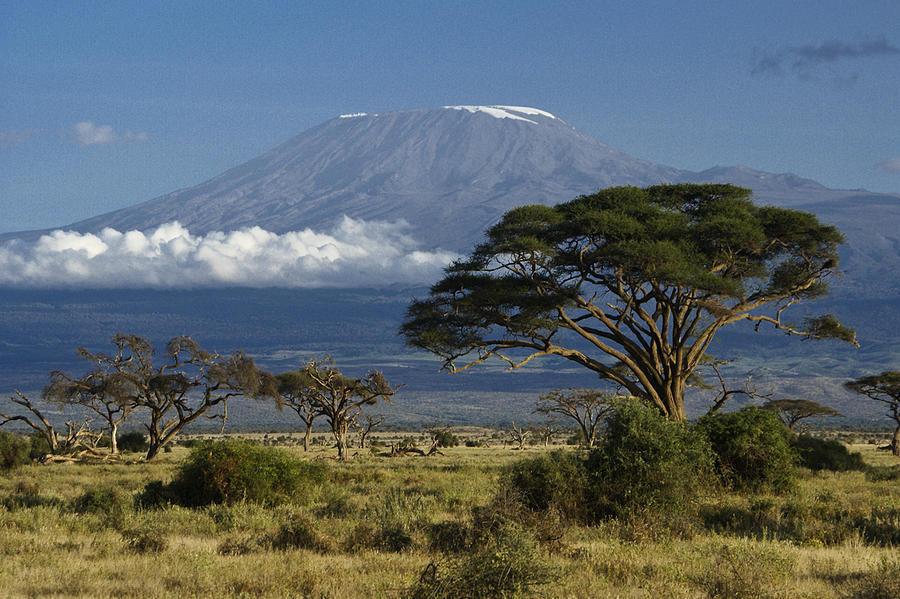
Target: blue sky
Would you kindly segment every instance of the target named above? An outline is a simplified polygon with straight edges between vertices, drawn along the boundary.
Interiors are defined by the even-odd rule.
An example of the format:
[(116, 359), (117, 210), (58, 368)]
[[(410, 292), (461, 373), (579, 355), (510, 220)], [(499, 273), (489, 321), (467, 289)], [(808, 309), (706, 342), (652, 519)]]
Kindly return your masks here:
[(590, 135), (635, 156), (686, 169), (740, 164), (771, 172), (793, 172), (833, 187), (900, 193), (900, 2), (552, 2), (402, 2), (49, 2), (0, 1), (0, 231), (58, 226), (200, 183), (339, 113), (384, 111), (455, 104), (499, 104), (532, 106), (548, 110)]

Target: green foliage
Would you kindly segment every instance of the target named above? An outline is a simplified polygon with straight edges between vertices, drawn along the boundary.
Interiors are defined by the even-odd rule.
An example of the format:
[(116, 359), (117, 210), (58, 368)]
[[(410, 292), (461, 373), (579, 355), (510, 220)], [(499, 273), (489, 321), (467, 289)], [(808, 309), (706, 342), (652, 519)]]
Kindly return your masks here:
[(308, 518), (301, 515), (295, 515), (282, 525), (272, 539), (271, 544), (273, 548), (281, 550), (290, 549), (307, 549), (322, 553), (327, 553), (335, 549), (333, 540), (323, 535), (318, 531), (314, 522)]
[(437, 442), (437, 447), (447, 448), (459, 446), (459, 441), (458, 437), (448, 430), (438, 430), (433, 433), (433, 436)]
[(112, 516), (120, 515), (132, 506), (133, 502), (132, 497), (120, 489), (107, 485), (90, 486), (72, 502), (72, 510), (78, 513), (88, 513)]
[(713, 456), (706, 438), (683, 422), (673, 422), (665, 418), (658, 410), (635, 401), (628, 401), (617, 404), (614, 414), (608, 418), (606, 438), (601, 446), (590, 454), (587, 463), (593, 507), (598, 516), (631, 516), (645, 512), (672, 513), (689, 511), (700, 496), (713, 486)]
[(887, 481), (896, 481), (900, 480), (900, 463), (899, 465), (874, 467), (869, 467), (866, 472), (866, 479), (872, 482)]
[(30, 453), (31, 449), (31, 444), (28, 439), (6, 431), (0, 431), (0, 472), (13, 470), (31, 461)]
[(36, 432), (31, 434), (28, 438), (30, 442), (30, 449), (29, 456), (32, 461), (36, 461), (51, 453), (52, 453), (49, 442), (43, 434)]
[(791, 447), (789, 431), (773, 412), (750, 406), (735, 412), (710, 414), (698, 422), (697, 429), (707, 437), (716, 455), (716, 469), (719, 476), (726, 485), (738, 490), (770, 490), (774, 492), (785, 492), (794, 487), (797, 473), (795, 467), (796, 456)]
[(146, 452), (149, 448), (149, 443), (145, 434), (138, 431), (131, 431), (119, 435), (117, 439), (117, 446), (120, 451), (137, 452)]
[(513, 490), (521, 503), (527, 508), (534, 511), (545, 511), (553, 507), (569, 517), (578, 520), (584, 520), (587, 489), (587, 474), (584, 458), (579, 454), (569, 451), (555, 451), (532, 458), (517, 461), (509, 467), (504, 474), (501, 483)]
[(853, 470), (862, 471), (866, 470), (866, 465), (859, 453), (851, 453), (840, 441), (820, 439), (809, 435), (800, 435), (792, 440), (791, 445), (798, 455), (800, 465), (815, 471), (823, 470), (838, 471), (844, 471)]
[(534, 595), (534, 587), (552, 582), (560, 576), (542, 554), (533, 534), (519, 523), (507, 522), (498, 528), (486, 542), (468, 555), (438, 564), (431, 563), (421, 575), (419, 581), (410, 591), (408, 596), (412, 599), (471, 599), (478, 599), (496, 597), (528, 597)]
[(321, 465), (300, 460), (284, 450), (264, 447), (244, 440), (208, 441), (194, 448), (168, 487), (145, 488), (145, 496), (151, 499), (154, 494), (171, 497), (176, 503), (191, 506), (247, 501), (271, 505), (290, 500), (302, 502), (310, 499), (315, 489), (325, 484), (327, 477), (326, 469)]
[(790, 209), (754, 206), (750, 190), (727, 184), (677, 184), (646, 187), (613, 187), (554, 206), (524, 206), (508, 211), (467, 258), (448, 266), (442, 279), (430, 288), (429, 298), (411, 303), (401, 330), (409, 344), (441, 356), (445, 368), (453, 372), (495, 357), (514, 369), (532, 358), (555, 355), (588, 369), (638, 397), (646, 398), (672, 419), (685, 419), (683, 385), (701, 364), (706, 349), (720, 328), (743, 320), (769, 324), (793, 334), (816, 338), (829, 337), (855, 343), (854, 334), (830, 315), (808, 319), (806, 330), (781, 321), (782, 311), (771, 317), (763, 313), (768, 304), (814, 298), (828, 293), (827, 277), (836, 271), (841, 234), (834, 227), (820, 223), (813, 214)]

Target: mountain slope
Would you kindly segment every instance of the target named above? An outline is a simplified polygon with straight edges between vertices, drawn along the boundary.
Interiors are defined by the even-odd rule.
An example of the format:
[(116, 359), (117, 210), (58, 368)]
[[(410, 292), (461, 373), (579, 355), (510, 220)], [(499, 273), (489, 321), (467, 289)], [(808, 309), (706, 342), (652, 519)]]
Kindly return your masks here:
[[(344, 215), (369, 221), (407, 221), (410, 235), (425, 249), (438, 248), (466, 252), (481, 239), (484, 230), (512, 207), (530, 203), (556, 204), (610, 185), (646, 185), (664, 182), (729, 182), (753, 189), (757, 202), (809, 210), (847, 234), (841, 263), (848, 276), (836, 288), (845, 295), (900, 294), (900, 281), (889, 273), (900, 272), (900, 197), (857, 190), (833, 190), (792, 174), (771, 174), (744, 167), (716, 167), (700, 172), (690, 172), (631, 157), (580, 132), (566, 122), (544, 111), (523, 107), (457, 106), (335, 118), (304, 132), (267, 153), (203, 183), (130, 207), (75, 223), (66, 229), (82, 232), (100, 232), (103, 228), (148, 230), (175, 219), (195, 234), (233, 230), (255, 225), (276, 233), (307, 229), (329, 231)], [(34, 239), (43, 232), (0, 235), (0, 241), (16, 237)]]
[(682, 177), (680, 170), (632, 158), (583, 134), (550, 114), (527, 108), (486, 110), (480, 107), (460, 107), (335, 118), (301, 134), (269, 152), (196, 187), (180, 190), (148, 202), (74, 224), (74, 231), (96, 231), (108, 226), (121, 230), (150, 228), (175, 219), (196, 233), (234, 229), (254, 224), (275, 232), (308, 228), (327, 229), (344, 214), (367, 220), (407, 220), (431, 246), (462, 250), (504, 211), (524, 203), (555, 203), (601, 187), (617, 184), (645, 185)]

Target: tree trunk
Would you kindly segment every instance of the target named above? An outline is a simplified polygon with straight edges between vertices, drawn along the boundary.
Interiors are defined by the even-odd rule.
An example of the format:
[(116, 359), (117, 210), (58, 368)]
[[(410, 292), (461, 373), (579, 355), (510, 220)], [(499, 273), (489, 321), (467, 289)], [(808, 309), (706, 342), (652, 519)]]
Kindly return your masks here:
[(335, 438), (338, 451), (338, 460), (345, 460), (347, 457), (347, 438), (349, 423), (336, 422), (332, 424), (332, 430)]
[(892, 455), (900, 457), (900, 422), (898, 422), (898, 426), (895, 430), (892, 443)]
[(306, 423), (306, 429), (303, 444), (304, 450), (305, 452), (309, 451), (312, 425), (312, 421)]
[(110, 422), (110, 454), (118, 454), (117, 439), (117, 424), (113, 422)]

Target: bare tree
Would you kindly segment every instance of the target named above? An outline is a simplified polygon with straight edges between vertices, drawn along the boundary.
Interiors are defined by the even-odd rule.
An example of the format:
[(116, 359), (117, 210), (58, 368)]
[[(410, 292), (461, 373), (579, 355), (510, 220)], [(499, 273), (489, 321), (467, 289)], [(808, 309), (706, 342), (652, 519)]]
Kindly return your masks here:
[(613, 408), (613, 396), (599, 390), (582, 388), (571, 388), (567, 390), (556, 389), (540, 395), (537, 406), (532, 412), (546, 414), (558, 414), (576, 421), (582, 433), (585, 446), (591, 448), (594, 444), (598, 425)]
[(60, 435), (51, 423), (31, 400), (19, 391), (15, 391), (15, 397), (10, 397), (9, 401), (24, 408), (30, 412), (32, 416), (20, 414), (12, 415), (0, 413), (0, 426), (13, 421), (23, 422), (46, 440), (51, 454), (61, 454), (70, 453), (80, 449), (91, 449), (95, 448), (101, 436), (90, 429), (90, 420), (79, 421), (69, 420), (65, 422), (66, 431), (64, 436)]
[(364, 414), (358, 415), (353, 424), (354, 428), (360, 436), (359, 445), (361, 449), (366, 447), (366, 441), (368, 436), (373, 430), (375, 428), (383, 423), (385, 419), (383, 416), (376, 417), (365, 412)]
[(378, 370), (371, 370), (364, 377), (358, 378), (346, 377), (335, 367), (332, 358), (309, 360), (303, 370), (310, 379), (310, 396), (314, 411), (327, 419), (335, 439), (338, 451), (338, 458), (342, 460), (346, 459), (348, 446), (347, 437), (350, 427), (364, 407), (376, 405), (379, 400), (389, 402), (398, 387), (392, 387)]
[(511, 427), (508, 432), (513, 442), (518, 443), (517, 449), (523, 450), (526, 442), (531, 433), (531, 431), (526, 428), (521, 428), (516, 426), (515, 422), (512, 422)]
[(774, 411), (790, 430), (794, 432), (795, 426), (801, 420), (813, 417), (843, 417), (843, 414), (832, 408), (807, 399), (778, 399), (774, 400), (770, 400), (761, 406), (764, 409)]

